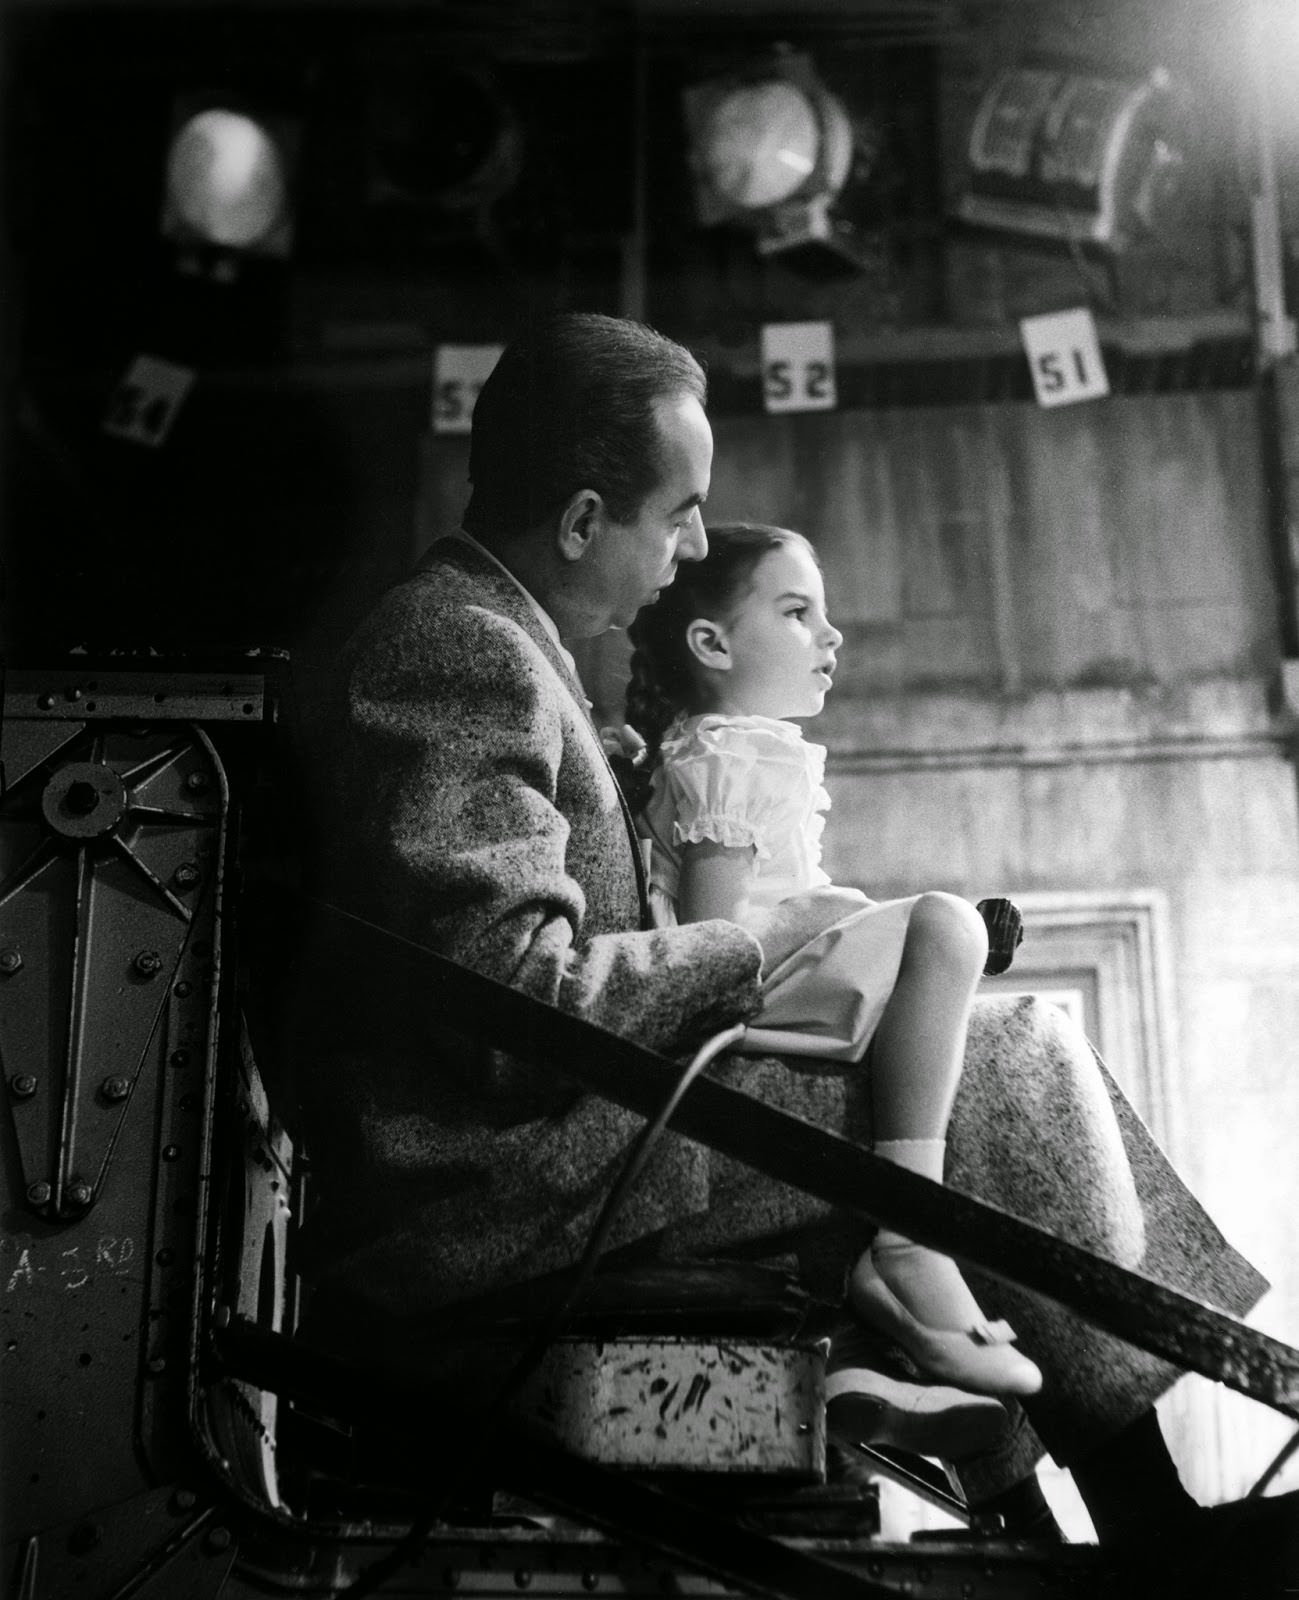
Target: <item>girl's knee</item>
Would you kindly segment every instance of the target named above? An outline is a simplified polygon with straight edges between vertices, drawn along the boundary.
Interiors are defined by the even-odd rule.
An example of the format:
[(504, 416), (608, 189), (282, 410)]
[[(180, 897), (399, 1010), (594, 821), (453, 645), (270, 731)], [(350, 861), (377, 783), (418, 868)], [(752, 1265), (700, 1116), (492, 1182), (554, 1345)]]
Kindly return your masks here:
[(927, 958), (941, 960), (963, 970), (971, 970), (976, 976), (982, 972), (988, 950), (988, 938), (985, 924), (974, 906), (960, 897), (939, 891), (930, 891), (919, 895), (909, 920), (907, 940), (921, 946)]

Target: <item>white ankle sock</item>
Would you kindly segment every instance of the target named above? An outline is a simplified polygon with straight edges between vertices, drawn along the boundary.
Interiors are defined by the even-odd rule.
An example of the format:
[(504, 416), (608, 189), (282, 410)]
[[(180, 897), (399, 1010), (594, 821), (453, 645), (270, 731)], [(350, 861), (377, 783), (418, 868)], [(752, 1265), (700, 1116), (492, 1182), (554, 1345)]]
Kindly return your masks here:
[[(983, 1321), (982, 1312), (953, 1260), (886, 1227), (879, 1228), (870, 1253), (874, 1266), (894, 1294), (919, 1321), (934, 1329), (965, 1330)], [(942, 1182), (946, 1146), (944, 1139), (897, 1139), (876, 1141), (873, 1153), (892, 1163), (937, 1182)]]

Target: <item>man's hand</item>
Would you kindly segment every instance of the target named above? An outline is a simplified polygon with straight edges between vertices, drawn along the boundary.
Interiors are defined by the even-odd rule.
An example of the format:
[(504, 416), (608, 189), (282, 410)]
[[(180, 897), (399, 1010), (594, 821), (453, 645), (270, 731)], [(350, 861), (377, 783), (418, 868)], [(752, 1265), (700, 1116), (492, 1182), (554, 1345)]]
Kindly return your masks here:
[(998, 975), (1010, 967), (1016, 950), (1024, 937), (1023, 917), (1017, 906), (1008, 899), (999, 897), (980, 900), (976, 908), (983, 918), (989, 934), (989, 952), (984, 969), (984, 975)]
[(867, 904), (866, 898), (858, 889), (824, 886), (789, 897), (773, 908), (748, 916), (745, 924), (758, 940), (763, 952), (762, 977), (766, 978), (785, 960), (821, 932), (860, 910)]

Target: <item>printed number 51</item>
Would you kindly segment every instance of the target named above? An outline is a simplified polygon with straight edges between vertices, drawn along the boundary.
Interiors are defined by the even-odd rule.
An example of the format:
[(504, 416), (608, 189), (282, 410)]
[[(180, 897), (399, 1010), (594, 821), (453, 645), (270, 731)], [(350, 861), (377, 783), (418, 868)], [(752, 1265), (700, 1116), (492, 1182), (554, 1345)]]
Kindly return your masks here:
[[(1068, 351), (1047, 351), (1037, 357), (1037, 366), (1041, 387), (1045, 392), (1056, 393), (1070, 384), (1085, 388), (1089, 385), (1089, 373), (1082, 349), (1074, 348)], [(1069, 357), (1072, 361), (1072, 374), (1068, 369)]]

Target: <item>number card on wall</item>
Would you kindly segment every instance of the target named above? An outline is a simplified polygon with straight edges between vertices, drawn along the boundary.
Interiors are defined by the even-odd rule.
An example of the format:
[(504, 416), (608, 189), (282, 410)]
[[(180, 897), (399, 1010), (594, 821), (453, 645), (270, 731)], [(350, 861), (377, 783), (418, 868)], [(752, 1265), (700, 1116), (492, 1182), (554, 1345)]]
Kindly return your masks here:
[(1090, 310), (1084, 308), (1022, 319), (1020, 325), (1022, 338), (1031, 369), (1037, 401), (1043, 407), (1065, 405), (1108, 395), (1110, 391), (1094, 319)]
[(495, 344), (457, 345), (444, 344), (437, 347), (434, 360), (432, 426), (434, 434), (465, 435), (470, 433), (473, 408), (480, 390), (502, 353), (503, 346)]
[(136, 358), (111, 395), (103, 423), (104, 432), (143, 445), (157, 447), (164, 442), (195, 379), (194, 370), (151, 356), (143, 355)]
[(765, 324), (761, 331), (761, 359), (764, 408), (771, 413), (834, 409), (837, 404), (833, 328), (829, 321)]

